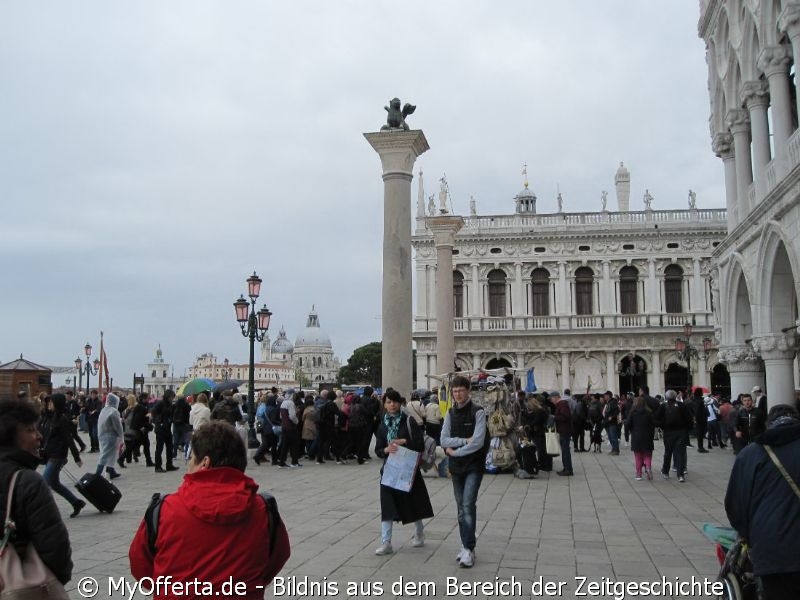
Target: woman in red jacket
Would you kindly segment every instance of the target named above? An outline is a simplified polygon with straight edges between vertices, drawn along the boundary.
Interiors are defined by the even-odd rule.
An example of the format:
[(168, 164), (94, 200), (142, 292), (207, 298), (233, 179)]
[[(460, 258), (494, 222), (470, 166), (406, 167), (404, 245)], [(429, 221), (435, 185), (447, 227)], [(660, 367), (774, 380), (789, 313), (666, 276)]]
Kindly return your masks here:
[(132, 542), (129, 551), (131, 573), (147, 588), (152, 582), (154, 599), (182, 599), (207, 597), (211, 588), (214, 595), (262, 599), (268, 585), (289, 558), (290, 550), (288, 535), (283, 523), (268, 510), (266, 501), (258, 493), (258, 485), (244, 473), (247, 459), (243, 441), (233, 427), (222, 421), (211, 421), (194, 432), (191, 441), (191, 456), (183, 483), (175, 493), (162, 497), (157, 515), (152, 509), (156, 502), (156, 497)]

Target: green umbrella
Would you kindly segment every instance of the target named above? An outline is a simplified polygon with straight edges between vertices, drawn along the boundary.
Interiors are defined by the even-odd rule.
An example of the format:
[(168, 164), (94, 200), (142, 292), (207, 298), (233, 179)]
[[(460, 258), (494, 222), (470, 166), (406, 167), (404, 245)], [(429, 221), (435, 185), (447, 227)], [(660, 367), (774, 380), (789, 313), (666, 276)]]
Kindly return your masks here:
[(188, 381), (183, 384), (177, 389), (176, 394), (182, 396), (196, 395), (202, 392), (210, 392), (214, 387), (215, 383), (213, 380), (206, 378), (196, 378)]

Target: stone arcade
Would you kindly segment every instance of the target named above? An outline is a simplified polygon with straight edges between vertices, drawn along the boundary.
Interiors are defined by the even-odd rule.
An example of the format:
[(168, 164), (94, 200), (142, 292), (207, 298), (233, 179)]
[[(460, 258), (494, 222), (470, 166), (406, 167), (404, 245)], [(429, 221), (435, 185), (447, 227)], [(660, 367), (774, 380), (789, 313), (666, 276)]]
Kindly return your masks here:
[(712, 253), (718, 268), (720, 331), (719, 357), (729, 368), (733, 395), (763, 384), (770, 404), (794, 402), (798, 381), (797, 349), (798, 291), (800, 284), (800, 140), (797, 115), (800, 104), (796, 57), (800, 55), (800, 2), (769, 0), (759, 2), (700, 0), (699, 36), (706, 41), (711, 107), (710, 124), (713, 150), (724, 164), (729, 235)]

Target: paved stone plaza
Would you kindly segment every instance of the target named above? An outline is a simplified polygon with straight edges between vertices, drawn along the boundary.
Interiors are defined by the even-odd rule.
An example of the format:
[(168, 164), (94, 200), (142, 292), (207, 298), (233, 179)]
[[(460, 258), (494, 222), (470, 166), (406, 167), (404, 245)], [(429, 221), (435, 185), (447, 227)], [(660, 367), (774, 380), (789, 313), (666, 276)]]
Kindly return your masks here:
[[(634, 481), (632, 452), (623, 447), (620, 457), (589, 453), (573, 454), (575, 477), (542, 474), (535, 480), (520, 480), (508, 475), (485, 475), (478, 503), (478, 539), (474, 569), (460, 569), (454, 560), (460, 546), (452, 489), (449, 479), (425, 476), (436, 516), (426, 524), (426, 547), (411, 548), (412, 526), (396, 526), (393, 543), (396, 553), (385, 558), (373, 555), (379, 541), (378, 474), (380, 461), (374, 459), (364, 466), (307, 463), (301, 470), (251, 464), (247, 473), (276, 495), (292, 541), (292, 557), (281, 574), (295, 582), (324, 581), (336, 583), (340, 594), (308, 593), (298, 587), (280, 596), (270, 587), (266, 597), (304, 598), (347, 597), (347, 582), (383, 582), (383, 598), (400, 597), (391, 591), (392, 582), (435, 582), (436, 594), (406, 594), (402, 597), (447, 597), (446, 577), (479, 582), (510, 581), (512, 576), (521, 583), (522, 592), (511, 597), (549, 597), (544, 594), (531, 594), (531, 582), (567, 582), (558, 598), (573, 598), (578, 575), (599, 583), (603, 576), (619, 581), (653, 581), (665, 576), (670, 579), (715, 578), (717, 567), (713, 547), (700, 532), (703, 522), (727, 523), (722, 502), (733, 457), (731, 451), (714, 450), (702, 456), (690, 447), (687, 483), (679, 484), (674, 475), (666, 482), (658, 473), (662, 453), (659, 441), (654, 458), (655, 481)], [(117, 482), (124, 496), (114, 515), (100, 514), (90, 506), (76, 519), (68, 519), (68, 504), (56, 497), (71, 534), (75, 567), (69, 588), (72, 599), (82, 598), (76, 586), (83, 576), (95, 578), (101, 586), (95, 598), (128, 598), (121, 590), (109, 594), (108, 577), (125, 577), (132, 586), (127, 555), (129, 545), (153, 491), (173, 491), (179, 484), (184, 470), (159, 475), (139, 464), (131, 465)], [(483, 598), (510, 597), (504, 593), (477, 592), (466, 597)], [(84, 470), (93, 470), (95, 455), (88, 454)], [(583, 597), (611, 597), (589, 594)]]

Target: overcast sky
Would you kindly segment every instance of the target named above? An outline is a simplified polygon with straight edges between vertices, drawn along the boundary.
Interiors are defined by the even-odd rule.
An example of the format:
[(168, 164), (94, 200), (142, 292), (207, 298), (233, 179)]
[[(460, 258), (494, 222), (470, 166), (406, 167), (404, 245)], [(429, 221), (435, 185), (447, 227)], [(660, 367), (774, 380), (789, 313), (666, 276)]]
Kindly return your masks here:
[(103, 329), (114, 382), (128, 385), (134, 371), (142, 372), (159, 343), (178, 376), (204, 351), (245, 363), (248, 347), (237, 326), (232, 305), (254, 268), (264, 280), (261, 298), (273, 312), (272, 339), (283, 324), (292, 342), (303, 327), (312, 303), (343, 364), (357, 346), (380, 339), (381, 246), (383, 187), (379, 160), (362, 135), (385, 124), (384, 106), (393, 95), (418, 106), (409, 124), (424, 131), (431, 149), (418, 160), (428, 194), (436, 192), (436, 180), (446, 173), (456, 213), (468, 214), (469, 195), (476, 197), (479, 214), (512, 213), (524, 162), (541, 213), (556, 211), (556, 188), (562, 191), (565, 211), (599, 211), (601, 190), (609, 190), (609, 209), (617, 207), (612, 179), (620, 160), (631, 170), (631, 209), (641, 211), (643, 190), (650, 188), (655, 209), (686, 208), (688, 188), (696, 190), (698, 208), (724, 207), (723, 167), (710, 148), (704, 43), (697, 37), (697, 1), (586, 0), (566, 2), (531, 0), (492, 2), (441, 0), (301, 2), (217, 1), (39, 3), (20, 0), (0, 4), (0, 363), (23, 355), (45, 365), (70, 365), (88, 340), (97, 347)]

